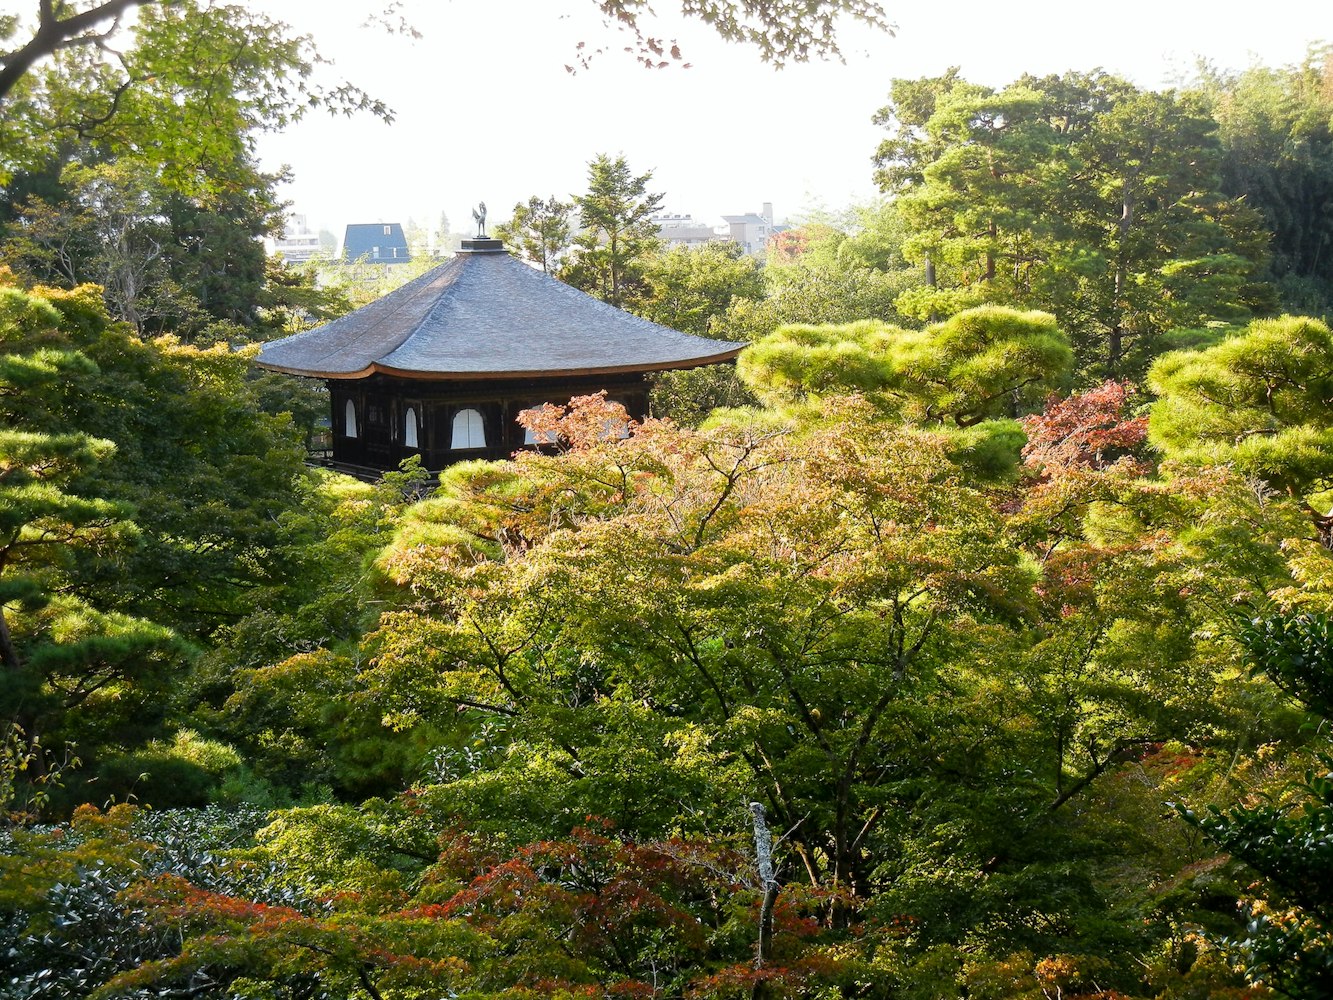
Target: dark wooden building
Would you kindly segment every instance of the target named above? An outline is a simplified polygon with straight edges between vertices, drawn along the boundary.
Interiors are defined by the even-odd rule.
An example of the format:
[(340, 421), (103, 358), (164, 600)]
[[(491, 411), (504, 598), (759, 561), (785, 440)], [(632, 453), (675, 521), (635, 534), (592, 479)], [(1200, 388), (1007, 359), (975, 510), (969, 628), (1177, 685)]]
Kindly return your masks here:
[(563, 404), (573, 396), (604, 391), (636, 420), (648, 413), (648, 374), (733, 360), (744, 345), (687, 335), (631, 315), (595, 299), (514, 259), (497, 239), (466, 240), (456, 257), (373, 303), (321, 327), (264, 345), (257, 363), (266, 369), (325, 380), (330, 393), (333, 462), (356, 470), (387, 471), (415, 453), (431, 471), (462, 460), (507, 458), (518, 449), (541, 445), (516, 421), (521, 411), (547, 402)]

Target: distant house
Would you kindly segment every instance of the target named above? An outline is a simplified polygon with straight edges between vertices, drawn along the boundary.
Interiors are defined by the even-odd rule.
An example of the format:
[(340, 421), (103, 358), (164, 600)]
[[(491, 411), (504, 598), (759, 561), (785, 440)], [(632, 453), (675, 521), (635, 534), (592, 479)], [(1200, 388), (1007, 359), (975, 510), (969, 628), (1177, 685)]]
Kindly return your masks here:
[(698, 221), (688, 214), (665, 214), (653, 216), (652, 221), (657, 227), (659, 237), (667, 247), (696, 246), (714, 242), (733, 242), (739, 245), (746, 254), (763, 258), (769, 240), (778, 232), (784, 231), (787, 227), (774, 225), (772, 203), (764, 202), (760, 214), (752, 214), (723, 216), (724, 226), (715, 228)]
[(664, 214), (653, 216), (651, 221), (657, 226), (659, 237), (668, 247), (683, 246), (695, 246), (727, 239), (727, 236), (718, 232), (711, 227), (697, 222), (689, 214)]
[(297, 214), (290, 217), (283, 236), (273, 241), (274, 252), (281, 255), (284, 261), (290, 264), (304, 264), (319, 254), (320, 248), (319, 236), (309, 230), (306, 216)]
[(775, 231), (772, 204), (764, 203), (762, 213), (730, 216), (722, 216), (729, 229), (731, 240), (739, 244), (748, 255), (763, 256), (768, 241)]
[(343, 247), (343, 259), (347, 261), (366, 260), (370, 262), (387, 264), (404, 263), (411, 259), (403, 227), (396, 223), (374, 223), (370, 224), (350, 224), (346, 226)]

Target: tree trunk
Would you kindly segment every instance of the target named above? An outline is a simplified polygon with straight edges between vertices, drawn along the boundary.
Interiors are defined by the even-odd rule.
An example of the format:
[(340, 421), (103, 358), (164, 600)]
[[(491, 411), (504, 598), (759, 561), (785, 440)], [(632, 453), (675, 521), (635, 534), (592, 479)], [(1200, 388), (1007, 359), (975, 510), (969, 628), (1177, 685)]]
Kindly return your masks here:
[(758, 802), (750, 802), (753, 819), (755, 846), (758, 872), (764, 893), (760, 911), (758, 943), (755, 962), (755, 968), (761, 968), (770, 956), (773, 921), (773, 910), (780, 888), (779, 884), (775, 878), (772, 862), (772, 837), (766, 822), (764, 806)]
[(1114, 282), (1113, 318), (1108, 338), (1108, 366), (1113, 374), (1118, 371), (1123, 352), (1125, 302), (1123, 297), (1126, 289), (1127, 273), (1126, 257), (1128, 240), (1135, 213), (1135, 201), (1132, 178), (1126, 178), (1122, 190), (1122, 213), (1117, 223), (1118, 241)]
[[(18, 683), (17, 677), (24, 668), (24, 663), (14, 643), (8, 624), (3, 605), (0, 605), (0, 665), (4, 666), (0, 674), (0, 682), (10, 687)], [(10, 719), (4, 721), (17, 725), (31, 744), (36, 745), (39, 738), (36, 719), (29, 704), (25, 710), (21, 704)], [(39, 748), (29, 766), (29, 773), (34, 779), (44, 776), (47, 770), (45, 754)]]
[(994, 241), (997, 236), (997, 227), (993, 220), (989, 223), (988, 234), (991, 241), (987, 248), (986, 257), (985, 282), (989, 283), (993, 283), (996, 275), (996, 262), (994, 252)]
[(12, 675), (23, 669), (23, 663), (14, 644), (7, 622), (3, 606), (0, 606), (0, 663), (6, 668), (6, 672)]

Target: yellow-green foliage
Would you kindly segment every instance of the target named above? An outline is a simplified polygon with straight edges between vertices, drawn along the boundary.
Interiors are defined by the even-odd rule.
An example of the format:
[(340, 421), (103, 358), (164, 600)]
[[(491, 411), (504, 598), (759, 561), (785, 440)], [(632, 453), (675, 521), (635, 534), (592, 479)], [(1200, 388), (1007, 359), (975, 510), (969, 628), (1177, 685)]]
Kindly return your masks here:
[(1053, 315), (1035, 311), (1023, 312), (1000, 306), (982, 306), (959, 313), (944, 322), (928, 327), (894, 363), (905, 379), (916, 387), (917, 405), (926, 404), (922, 417), (950, 415), (961, 426), (987, 417), (1012, 415), (1012, 406), (1036, 402), (1052, 391), (1069, 370), (1073, 359), (1068, 339), (1060, 330)]
[(432, 496), (406, 509), (399, 520), (393, 540), (379, 555), (376, 566), (390, 579), (401, 582), (402, 566), (419, 558), (448, 558), (469, 561), (500, 558), (500, 544), (489, 534), (495, 511), (508, 508), (512, 499), (521, 495), (524, 481), (511, 462), (470, 461), (455, 464), (441, 473), (439, 487)]
[(67, 828), (18, 833), (11, 849), (0, 853), (0, 911), (17, 911), (32, 919), (32, 930), (42, 930), (49, 915), (43, 911), (52, 888), (57, 885), (76, 883), (90, 871), (111, 872), (142, 869), (141, 859), (149, 846), (134, 836), (131, 828), (135, 809), (122, 803), (102, 812), (88, 804), (76, 810)]
[(809, 394), (819, 395), (883, 389), (891, 377), (889, 368), (876, 351), (886, 338), (906, 331), (874, 321), (867, 320), (845, 325), (786, 325), (750, 347), (739, 357), (738, 370), (742, 378), (762, 400), (776, 405)]
[(709, 433), (766, 434), (779, 433), (790, 426), (791, 421), (786, 414), (773, 410), (755, 407), (723, 408), (714, 410), (701, 425), (701, 430)]
[(215, 776), (242, 765), (240, 754), (230, 745), (203, 737), (192, 729), (183, 729), (178, 731), (170, 742), (154, 741), (149, 744), (149, 751), (164, 756), (171, 756), (189, 762)]
[(1159, 397), (1150, 417), (1149, 438), (1168, 458), (1194, 465), (1231, 464), (1239, 471), (1294, 495), (1326, 487), (1333, 476), (1333, 337), (1325, 323), (1306, 317), (1287, 316), (1254, 322), (1243, 332), (1203, 351), (1174, 353), (1161, 357), (1149, 372), (1149, 385)]
[(1015, 472), (1018, 458), (1027, 439), (1021, 424), (1014, 420), (989, 420), (973, 426), (955, 430), (947, 436), (946, 453), (952, 461), (984, 481), (1006, 478)]
[(5, 341), (59, 326), (60, 314), (51, 303), (42, 298), (30, 295), (14, 287), (0, 287), (0, 331), (3, 331)]
[(257, 834), (257, 846), (249, 855), (256, 860), (281, 861), (281, 878), (293, 884), (313, 887), (317, 894), (328, 895), (351, 891), (369, 893), (402, 888), (402, 876), (393, 863), (403, 861), (392, 849), (391, 820), (396, 818), (382, 802), (371, 800), (358, 807), (326, 804), (287, 810), (277, 814), (273, 822)]
[(1073, 364), (1070, 343), (1049, 314), (982, 305), (917, 331), (868, 320), (837, 326), (784, 326), (745, 351), (739, 361), (740, 375), (757, 395), (770, 405), (783, 406), (811, 397), (863, 392), (915, 422), (969, 426), (994, 417), (1014, 416), (1014, 409), (1034, 403), (1057, 386)]

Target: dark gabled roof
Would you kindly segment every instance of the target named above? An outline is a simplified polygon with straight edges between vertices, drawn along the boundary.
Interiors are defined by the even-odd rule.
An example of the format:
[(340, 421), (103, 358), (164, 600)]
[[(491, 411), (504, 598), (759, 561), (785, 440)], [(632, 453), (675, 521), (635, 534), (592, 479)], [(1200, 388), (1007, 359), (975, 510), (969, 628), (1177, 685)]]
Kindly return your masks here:
[(526, 265), (501, 250), (498, 241), (478, 240), (484, 251), (463, 251), (447, 262), (372, 303), (326, 325), (264, 345), (257, 362), (261, 367), (293, 374), (334, 379), (361, 379), (377, 372), (409, 378), (479, 379), (501, 376), (547, 376), (641, 372), (693, 367), (730, 360), (746, 345), (684, 334), (623, 312)]
[(350, 224), (346, 226), (343, 247), (343, 258), (350, 261), (364, 257), (376, 262), (405, 262), (411, 258), (402, 225), (395, 223), (374, 223), (370, 224)]

